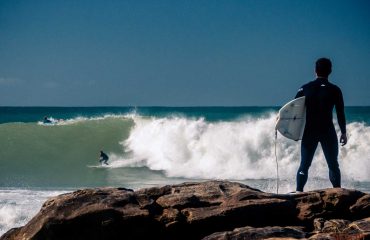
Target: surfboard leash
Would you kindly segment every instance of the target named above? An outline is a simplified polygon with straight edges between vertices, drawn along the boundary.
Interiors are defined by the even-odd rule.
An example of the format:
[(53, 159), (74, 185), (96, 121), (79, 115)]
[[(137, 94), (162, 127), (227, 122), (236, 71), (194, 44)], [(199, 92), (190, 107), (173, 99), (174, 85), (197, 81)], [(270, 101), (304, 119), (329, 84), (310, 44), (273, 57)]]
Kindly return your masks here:
[(279, 168), (277, 154), (277, 131), (275, 128), (275, 136), (274, 147), (276, 166), (276, 185), (277, 183), (276, 189), (277, 195), (279, 192)]

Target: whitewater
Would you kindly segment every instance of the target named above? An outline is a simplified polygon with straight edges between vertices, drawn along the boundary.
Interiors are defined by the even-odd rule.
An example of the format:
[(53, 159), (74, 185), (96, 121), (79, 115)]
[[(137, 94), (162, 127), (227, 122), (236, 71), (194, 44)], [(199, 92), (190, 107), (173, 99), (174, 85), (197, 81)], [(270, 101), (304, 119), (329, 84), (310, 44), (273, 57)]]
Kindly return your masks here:
[[(49, 197), (86, 187), (120, 186), (135, 189), (183, 182), (216, 179), (239, 181), (268, 192), (276, 192), (276, 175), (274, 127), (278, 108), (158, 108), (100, 108), (26, 109), (26, 113), (18, 117), (14, 114), (21, 109), (0, 109), (3, 114), (0, 119), (0, 234), (14, 227), (23, 225), (39, 210), (43, 202)], [(340, 147), (339, 160), (344, 187), (370, 192), (370, 108), (346, 108), (349, 141), (345, 147)], [(295, 189), (295, 175), (300, 161), (300, 143), (290, 140), (278, 135), (277, 144), (277, 158), (279, 162), (280, 192), (289, 192)], [(310, 172), (306, 190), (330, 187), (325, 159), (319, 145)], [(107, 152), (110, 157), (108, 166), (97, 168), (87, 167), (93, 165), (98, 165), (99, 150)], [(56, 121), (52, 124), (44, 124), (39, 120), (49, 113)]]

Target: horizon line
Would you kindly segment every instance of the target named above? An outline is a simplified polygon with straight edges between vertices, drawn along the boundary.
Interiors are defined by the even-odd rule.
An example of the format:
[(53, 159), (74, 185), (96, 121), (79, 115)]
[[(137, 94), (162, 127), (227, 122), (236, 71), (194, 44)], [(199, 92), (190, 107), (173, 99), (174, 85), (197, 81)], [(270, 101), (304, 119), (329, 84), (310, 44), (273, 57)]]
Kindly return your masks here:
[[(125, 105), (127, 106), (121, 105), (100, 105), (92, 106), (94, 105), (78, 106), (79, 105), (73, 106), (65, 106), (59, 105), (51, 106), (53, 105), (47, 106), (37, 105), (31, 106), (25, 105), (5, 106), (7, 105), (1, 106), (0, 104), (0, 108), (6, 108), (4, 107), (10, 108), (14, 107), (15, 108), (19, 107), (20, 108), (30, 108), (34, 107), (45, 108), (49, 107), (60, 108), (95, 108), (99, 107), (104, 108), (140, 108), (144, 107), (151, 108), (158, 108), (162, 107), (169, 108), (219, 108), (229, 108), (236, 107), (234, 108), (243, 107), (269, 107), (273, 108), (278, 107), (282, 107), (284, 104), (280, 105), (274, 105), (276, 106), (270, 105), (234, 105), (236, 106), (228, 105), (209, 105), (189, 106), (181, 105), (177, 106), (163, 105), (142, 105), (138, 106), (132, 105)], [(370, 107), (370, 105), (348, 105), (344, 107)]]

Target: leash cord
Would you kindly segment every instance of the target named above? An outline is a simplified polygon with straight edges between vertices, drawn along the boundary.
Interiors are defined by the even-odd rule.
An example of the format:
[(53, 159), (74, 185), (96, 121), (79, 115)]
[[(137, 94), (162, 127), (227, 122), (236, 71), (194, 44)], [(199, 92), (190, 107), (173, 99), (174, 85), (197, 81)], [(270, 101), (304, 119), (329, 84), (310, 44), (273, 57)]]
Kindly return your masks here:
[(275, 130), (275, 143), (274, 141), (275, 149), (275, 153), (276, 169), (276, 191), (278, 195), (279, 192), (279, 168), (277, 154), (277, 130)]

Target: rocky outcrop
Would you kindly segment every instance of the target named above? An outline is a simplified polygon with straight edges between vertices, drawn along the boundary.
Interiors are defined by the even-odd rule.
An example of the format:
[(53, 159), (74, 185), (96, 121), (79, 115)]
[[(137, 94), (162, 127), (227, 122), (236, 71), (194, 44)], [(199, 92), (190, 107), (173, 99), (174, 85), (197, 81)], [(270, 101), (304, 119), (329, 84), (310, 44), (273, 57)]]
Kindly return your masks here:
[(323, 222), (323, 226), (322, 224), (321, 227), (315, 226), (315, 232), (309, 239), (315, 240), (328, 239), (328, 240), (349, 239), (355, 240), (370, 239), (370, 218), (364, 219), (352, 222), (348, 221), (349, 220), (335, 219), (326, 221), (322, 219), (317, 220)]
[(260, 239), (275, 238), (298, 239), (306, 238), (317, 239), (348, 239), (345, 237), (355, 237), (359, 239), (365, 239), (369, 237), (370, 229), (370, 218), (369, 195), (355, 190), (339, 189), (331, 189), (321, 190), (292, 195), (280, 195), (262, 192), (239, 183), (222, 181), (209, 181), (197, 183), (185, 183), (177, 185), (151, 188), (134, 191), (122, 188), (87, 189), (65, 194), (52, 198), (45, 202), (40, 211), (30, 222), (21, 228), (13, 229), (2, 236), (0, 240), (11, 239), (209, 239)]
[(237, 228), (232, 231), (218, 232), (204, 238), (202, 240), (217, 240), (240, 239), (265, 239), (274, 238), (295, 239), (300, 239), (305, 238), (306, 234), (302, 229), (302, 227), (282, 227), (278, 226), (272, 227), (256, 228), (248, 226), (241, 228)]
[(314, 219), (314, 224), (315, 230), (312, 232), (305, 232), (303, 227), (293, 226), (295, 227), (290, 226), (280, 227), (280, 226), (257, 228), (249, 227), (237, 228), (232, 231), (218, 232), (212, 234), (202, 239), (205, 240), (219, 240), (254, 239), (298, 239), (321, 240), (359, 240), (370, 239), (370, 218), (351, 222), (347, 220), (339, 219), (324, 220), (323, 218)]

